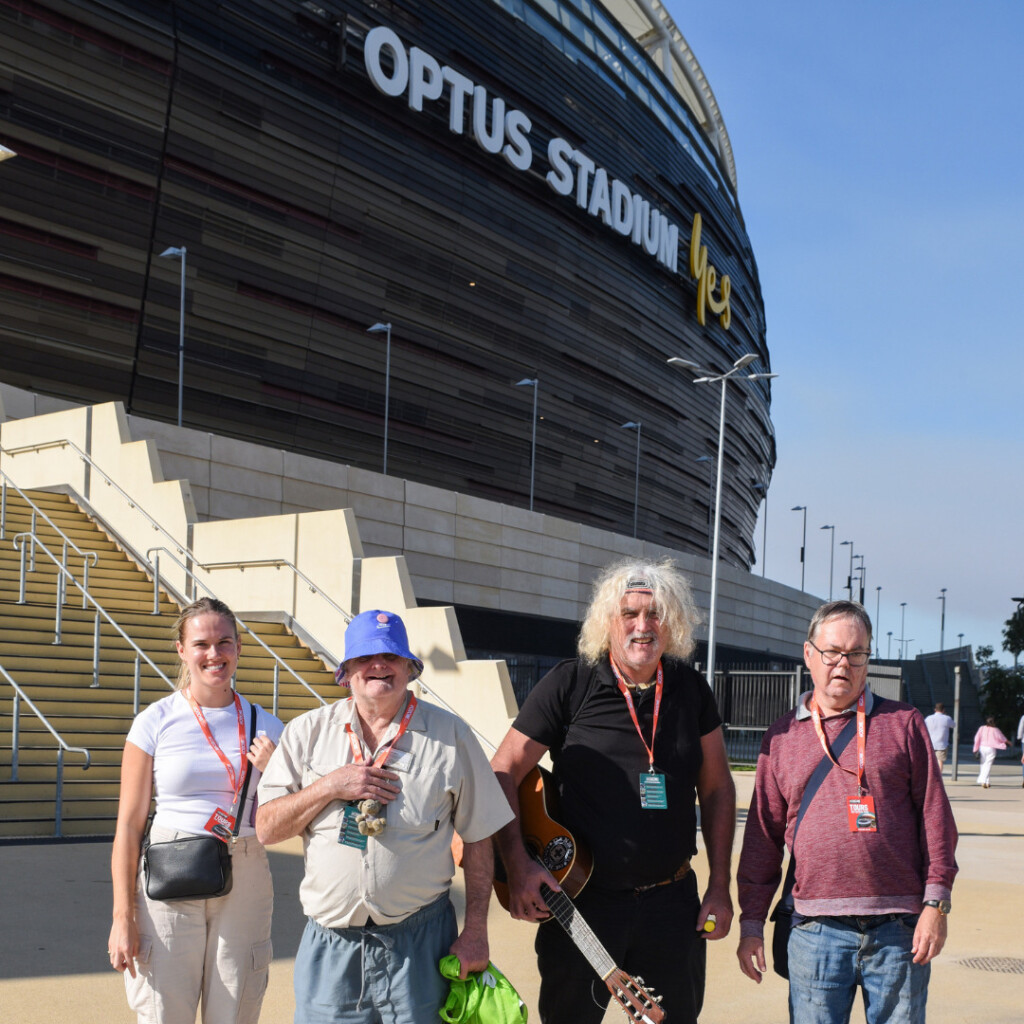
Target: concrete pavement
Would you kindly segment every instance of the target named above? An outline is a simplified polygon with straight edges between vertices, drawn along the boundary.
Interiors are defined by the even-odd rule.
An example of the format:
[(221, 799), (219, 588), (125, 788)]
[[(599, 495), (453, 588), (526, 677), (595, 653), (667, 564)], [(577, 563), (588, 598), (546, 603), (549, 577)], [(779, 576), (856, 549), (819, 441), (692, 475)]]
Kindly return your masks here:
[[(120, 977), (107, 966), (106, 947), (110, 911), (109, 842), (0, 844), (0, 1024), (132, 1024)], [(946, 781), (960, 833), (957, 877), (947, 947), (933, 966), (928, 1013), (930, 1024), (1018, 1024), (1024, 1017), (1024, 796), (1019, 766), (1006, 761), (996, 765), (990, 790), (975, 786), (976, 764), (962, 765), (959, 782)], [(769, 972), (760, 986), (741, 976), (735, 957), (736, 932), (720, 942), (709, 943), (708, 986), (702, 1022), (709, 1024), (783, 1024), (786, 1020), (786, 983)], [(266, 1024), (285, 1024), (292, 1020), (292, 960), (304, 922), (296, 897), (302, 869), (300, 845), (293, 840), (270, 850), (276, 893), (273, 939), (276, 953), (261, 1020)], [(532, 950), (533, 926), (513, 921), (493, 901), (491, 919), (492, 958), (517, 986), (536, 1022), (537, 979)], [(752, 772), (736, 772), (741, 828), (753, 781)], [(612, 1007), (605, 1022), (625, 1019)], [(858, 1000), (852, 1021), (864, 1020)]]

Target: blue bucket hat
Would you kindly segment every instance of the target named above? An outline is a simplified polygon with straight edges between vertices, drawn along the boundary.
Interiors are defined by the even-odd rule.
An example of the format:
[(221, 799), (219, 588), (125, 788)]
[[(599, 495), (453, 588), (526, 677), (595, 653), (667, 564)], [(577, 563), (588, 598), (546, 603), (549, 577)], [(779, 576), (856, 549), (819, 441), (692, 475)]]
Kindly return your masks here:
[(346, 685), (347, 674), (346, 665), (351, 659), (375, 654), (390, 653), (409, 660), (413, 667), (411, 679), (417, 679), (423, 672), (423, 663), (410, 652), (405, 624), (397, 614), (381, 610), (370, 610), (359, 614), (351, 620), (346, 629), (344, 658), (335, 675), (336, 681), (341, 685)]

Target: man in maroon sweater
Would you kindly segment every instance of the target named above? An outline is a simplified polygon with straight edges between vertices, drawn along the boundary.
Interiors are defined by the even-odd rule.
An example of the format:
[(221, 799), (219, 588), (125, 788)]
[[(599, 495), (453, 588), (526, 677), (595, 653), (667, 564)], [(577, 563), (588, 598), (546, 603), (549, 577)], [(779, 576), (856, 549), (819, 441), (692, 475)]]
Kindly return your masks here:
[[(766, 969), (763, 929), (780, 876), (784, 843), (796, 859), (793, 929), (789, 941), (790, 1019), (793, 1024), (847, 1024), (857, 987), (863, 988), (867, 1024), (923, 1024), (931, 960), (940, 953), (946, 939), (957, 830), (922, 715), (908, 704), (874, 697), (865, 685), (872, 638), (870, 618), (860, 604), (838, 601), (821, 606), (812, 619), (803, 652), (814, 690), (801, 695), (797, 708), (780, 719), (767, 731), (759, 754), (755, 790), (746, 825), (738, 874), (741, 932), (738, 955), (742, 971), (757, 982)], [(807, 783), (824, 756), (833, 762), (802, 818), (793, 850), (794, 827)], [(852, 717), (857, 729), (836, 762), (830, 748)]]

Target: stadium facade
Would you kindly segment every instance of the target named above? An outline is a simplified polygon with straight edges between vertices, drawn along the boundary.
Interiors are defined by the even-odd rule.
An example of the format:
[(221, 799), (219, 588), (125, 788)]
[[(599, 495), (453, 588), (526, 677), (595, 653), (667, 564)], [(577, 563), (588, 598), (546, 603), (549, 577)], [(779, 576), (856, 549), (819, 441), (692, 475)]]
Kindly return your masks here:
[[(186, 249), (184, 425), (371, 469), (381, 468), (386, 424), (388, 474), (504, 503), (526, 505), (532, 485), (536, 510), (619, 533), (632, 533), (639, 434), (638, 537), (673, 549), (701, 553), (708, 549), (710, 481), (717, 444), (720, 392), (665, 364), (674, 355), (723, 371), (745, 352), (759, 356), (751, 370), (770, 371), (757, 269), (740, 210), (730, 144), (715, 98), (685, 40), (656, 0), (355, 0), (199, 2), (0, 0), (0, 142), (19, 154), (0, 167), (0, 381), (81, 403), (122, 399), (132, 414), (173, 422), (177, 411), (180, 259), (160, 258), (167, 248)], [(721, 557), (738, 568), (750, 568), (757, 509), (775, 464), (769, 381), (730, 384)], [(390, 323), (390, 343), (367, 327)]]

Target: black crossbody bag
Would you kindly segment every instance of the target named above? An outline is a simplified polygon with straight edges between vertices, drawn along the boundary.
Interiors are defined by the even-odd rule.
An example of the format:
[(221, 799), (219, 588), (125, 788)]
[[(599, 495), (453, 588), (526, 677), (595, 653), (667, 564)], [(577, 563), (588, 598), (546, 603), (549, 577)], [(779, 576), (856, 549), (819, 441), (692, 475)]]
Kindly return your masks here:
[[(793, 889), (795, 881), (795, 857), (791, 851), (788, 869), (779, 900), (769, 918), (774, 924), (772, 939), (772, 955), (773, 971), (782, 977), (788, 979), (788, 945), (794, 911)], [(832, 767), (832, 760), (824, 754), (804, 790), (792, 838), (792, 848), (795, 849), (796, 835), (803, 817), (818, 789)], [(856, 718), (852, 717), (831, 746), (833, 756), (836, 762), (856, 731)], [(883, 701), (881, 697), (873, 694), (872, 714)]]
[[(232, 862), (229, 842), (212, 835), (189, 836), (151, 844), (148, 829), (141, 848), (146, 896), (152, 900), (167, 902), (213, 898), (229, 894), (232, 886)], [(246, 801), (252, 766), (247, 760), (244, 782), (236, 805), (233, 809), (234, 825), (231, 831), (231, 843), (237, 836)], [(250, 746), (255, 734), (257, 711), (256, 705), (251, 705)]]

